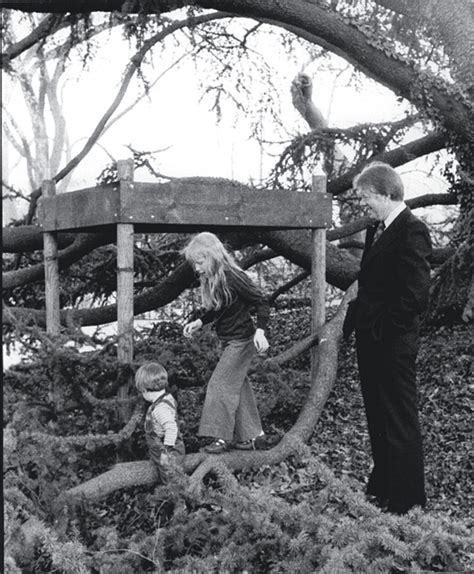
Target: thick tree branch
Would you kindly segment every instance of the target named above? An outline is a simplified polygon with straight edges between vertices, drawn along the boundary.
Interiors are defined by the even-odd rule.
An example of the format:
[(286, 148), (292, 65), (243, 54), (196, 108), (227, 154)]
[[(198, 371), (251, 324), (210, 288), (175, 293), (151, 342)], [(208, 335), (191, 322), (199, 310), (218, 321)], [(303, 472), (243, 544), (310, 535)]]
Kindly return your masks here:
[[(406, 203), (412, 210), (425, 207), (440, 205), (455, 205), (458, 203), (457, 198), (454, 194), (448, 193), (435, 193), (431, 194), (427, 194), (406, 200)], [(367, 226), (375, 221), (374, 217), (367, 216), (334, 229), (329, 230), (327, 233), (327, 239), (330, 241), (338, 240), (351, 235), (366, 228)]]
[[(367, 161), (381, 161), (387, 163), (395, 168), (430, 153), (433, 153), (445, 148), (446, 144), (446, 139), (443, 134), (433, 133), (410, 142), (392, 150), (377, 154)], [(353, 179), (360, 171), (360, 166), (356, 166), (346, 172), (335, 180), (328, 183), (328, 192), (334, 195), (338, 195), (351, 188)]]
[[(43, 246), (42, 229), (33, 225), (25, 225), (27, 226), (7, 227), (2, 228), (2, 252), (7, 253), (16, 253), (26, 251), (42, 250)], [(447, 193), (445, 194), (427, 194), (407, 200), (407, 204), (412, 209), (434, 205), (455, 205), (457, 201), (455, 195)], [(328, 230), (327, 239), (331, 241), (345, 237), (361, 230), (371, 222), (371, 218), (363, 218), (336, 229)], [(350, 170), (350, 175), (346, 174), (328, 183), (328, 193), (335, 195), (351, 189), (353, 177), (357, 174), (359, 170)], [(264, 249), (241, 263), (247, 268), (258, 262), (270, 259), (276, 256), (273, 251)], [(75, 240), (75, 235), (71, 233), (58, 233), (59, 248), (67, 246)], [(382, 154), (373, 158), (380, 159), (387, 154)]]
[[(427, 71), (421, 83), (419, 69), (393, 52), (382, 42), (382, 46), (376, 46), (369, 36), (353, 22), (346, 23), (341, 16), (322, 5), (304, 0), (293, 0), (289, 2), (280, 2), (248, 0), (197, 0), (194, 4), (203, 8), (221, 10), (243, 17), (252, 18), (260, 21), (267, 19), (282, 27), (291, 27), (293, 32), (313, 43), (325, 42), (325, 46), (337, 53), (380, 83), (417, 105), (423, 104), (424, 98), (429, 96), (433, 116), (449, 130), (463, 136), (468, 142), (473, 140), (473, 121), (471, 111), (461, 92), (453, 86), (444, 85)], [(78, 13), (86, 11), (120, 11), (123, 7), (122, 0), (84, 0), (76, 2), (73, 6), (63, 0), (32, 1), (26, 4), (17, 0), (5, 0), (4, 7), (28, 11), (53, 12), (63, 13), (73, 10)], [(156, 0), (147, 4), (137, 1), (127, 3), (128, 12), (135, 12), (147, 9), (151, 12), (159, 11), (163, 12), (191, 4), (185, 1)]]
[[(213, 457), (232, 471), (258, 467), (266, 464), (270, 465), (281, 461), (291, 454), (300, 450), (309, 439), (320, 417), (325, 404), (336, 379), (338, 348), (342, 332), (342, 326), (348, 303), (356, 294), (356, 283), (346, 293), (334, 317), (320, 329), (318, 366), (305, 404), (293, 427), (285, 435), (279, 444), (267, 451), (231, 452), (220, 455), (208, 455), (200, 453), (186, 455), (184, 462), (184, 471), (188, 473), (195, 472), (200, 465), (204, 465), (202, 475), (213, 467)], [(54, 505), (55, 514), (60, 519), (68, 508), (83, 500), (96, 500), (104, 497), (119, 489), (140, 485), (153, 485), (158, 477), (151, 461), (139, 461), (131, 463), (124, 463), (117, 465), (105, 473), (80, 485), (73, 487), (59, 496)]]
[[(115, 238), (106, 234), (77, 234), (72, 244), (58, 252), (58, 258), (59, 268), (62, 269), (81, 259), (85, 255), (89, 253), (97, 247), (111, 243)], [(6, 290), (37, 281), (44, 281), (44, 265), (43, 263), (12, 271), (2, 273), (2, 289)]]
[(300, 355), (307, 351), (319, 342), (321, 335), (321, 330), (319, 330), (315, 333), (313, 333), (295, 343), (289, 348), (282, 352), (278, 355), (265, 360), (265, 366), (271, 366), (276, 365), (280, 366), (296, 358)]
[[(192, 284), (195, 278), (192, 268), (187, 264), (183, 263), (155, 288), (137, 296), (134, 301), (134, 310), (136, 315), (158, 308), (170, 303)], [(85, 326), (102, 324), (117, 321), (117, 305), (108, 305), (103, 307), (91, 309), (65, 310), (61, 311), (61, 325), (67, 325), (76, 324)], [(4, 323), (10, 323), (16, 319), (27, 324), (34, 324), (45, 327), (45, 312), (22, 308), (10, 308), (10, 314), (4, 315)]]
[[(14, 253), (34, 251), (43, 249), (43, 235), (40, 227), (33, 225), (27, 226), (6, 227), (2, 228), (2, 251), (5, 253)], [(72, 243), (76, 239), (76, 234), (70, 233), (58, 233), (58, 246), (60, 250)]]
[(373, 0), (378, 4), (389, 10), (407, 17), (407, 26), (415, 22), (420, 22), (428, 36), (434, 36), (434, 41), (439, 41), (434, 30), (442, 39), (445, 50), (450, 59), (455, 78), (464, 84), (471, 97), (474, 93), (474, 70), (472, 65), (474, 54), (474, 44), (472, 38), (472, 31), (474, 27), (474, 12), (471, 0), (453, 0), (449, 3), (442, 0)]

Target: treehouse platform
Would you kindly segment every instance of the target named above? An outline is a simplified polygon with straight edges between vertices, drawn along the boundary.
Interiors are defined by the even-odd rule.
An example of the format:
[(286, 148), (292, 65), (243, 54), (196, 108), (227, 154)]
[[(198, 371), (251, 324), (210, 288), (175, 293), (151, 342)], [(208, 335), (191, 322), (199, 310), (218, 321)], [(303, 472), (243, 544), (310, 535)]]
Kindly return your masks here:
[[(225, 179), (186, 178), (165, 183), (140, 183), (134, 181), (134, 168), (132, 159), (117, 162), (119, 182), (65, 193), (56, 194), (54, 181), (50, 180), (43, 181), (39, 222), (43, 229), (44, 249), (46, 322), (48, 333), (58, 335), (60, 328), (59, 275), (57, 234), (62, 231), (87, 232), (102, 232), (112, 229), (116, 230), (117, 252), (117, 326), (118, 338), (117, 349), (118, 363), (129, 366), (133, 359), (134, 277), (134, 234), (139, 233), (195, 232), (200, 230), (229, 231), (233, 229), (268, 230), (310, 229), (312, 249), (312, 330), (316, 330), (324, 323), (325, 309), (325, 252), (326, 230), (331, 224), (332, 214), (331, 195), (326, 194), (326, 175), (313, 174), (312, 192), (300, 192), (284, 190), (260, 190)], [(120, 389), (119, 397), (125, 398), (131, 385), (130, 376), (127, 385)], [(315, 354), (311, 365), (316, 365)]]
[(331, 195), (323, 193), (297, 192), (282, 190), (256, 190), (234, 182), (198, 183), (192, 180), (166, 183), (141, 183), (122, 180), (118, 183), (43, 197), (40, 222), (45, 232), (68, 231), (103, 231), (118, 224), (133, 224), (135, 233), (200, 231), (204, 229), (229, 228), (253, 228), (279, 229), (328, 228), (331, 223)]

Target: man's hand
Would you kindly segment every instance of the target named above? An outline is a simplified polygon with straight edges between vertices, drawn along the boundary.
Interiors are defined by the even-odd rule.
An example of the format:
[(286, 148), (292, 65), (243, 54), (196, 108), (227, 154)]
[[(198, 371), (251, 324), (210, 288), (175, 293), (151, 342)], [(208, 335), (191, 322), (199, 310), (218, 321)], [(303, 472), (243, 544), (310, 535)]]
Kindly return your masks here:
[(183, 331), (183, 335), (188, 338), (191, 338), (194, 333), (200, 329), (203, 325), (203, 324), (200, 318), (196, 320), (188, 323), (184, 326)]
[(262, 328), (257, 328), (254, 337), (254, 343), (257, 350), (258, 354), (263, 354), (268, 350), (269, 346), (268, 340), (267, 339)]

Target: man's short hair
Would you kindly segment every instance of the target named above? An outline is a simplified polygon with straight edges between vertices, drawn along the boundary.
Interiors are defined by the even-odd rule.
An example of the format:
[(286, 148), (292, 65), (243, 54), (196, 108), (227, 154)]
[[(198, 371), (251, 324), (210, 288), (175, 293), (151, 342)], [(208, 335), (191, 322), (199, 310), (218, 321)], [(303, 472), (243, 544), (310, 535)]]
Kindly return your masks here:
[(388, 164), (381, 162), (372, 162), (362, 170), (362, 172), (354, 178), (353, 185), (354, 188), (370, 188), (377, 194), (386, 196), (395, 201), (402, 201), (404, 197), (404, 188), (402, 180), (398, 173)]
[(148, 362), (139, 367), (135, 375), (135, 385), (139, 392), (143, 393), (147, 391), (159, 391), (168, 388), (168, 374), (165, 368), (160, 363), (154, 362)]

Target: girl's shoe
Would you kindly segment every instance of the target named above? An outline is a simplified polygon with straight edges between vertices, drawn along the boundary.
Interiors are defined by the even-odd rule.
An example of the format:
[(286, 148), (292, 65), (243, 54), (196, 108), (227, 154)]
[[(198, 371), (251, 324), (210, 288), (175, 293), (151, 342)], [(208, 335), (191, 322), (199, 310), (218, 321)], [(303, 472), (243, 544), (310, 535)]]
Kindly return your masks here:
[(254, 438), (255, 439), (251, 439), (244, 441), (235, 443), (233, 448), (240, 450), (256, 450), (256, 446), (255, 443), (256, 439)]
[(203, 450), (208, 453), (213, 454), (219, 454), (225, 452), (229, 449), (229, 445), (228, 444), (225, 440), (221, 439), (216, 439), (214, 442), (204, 447)]

